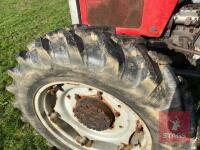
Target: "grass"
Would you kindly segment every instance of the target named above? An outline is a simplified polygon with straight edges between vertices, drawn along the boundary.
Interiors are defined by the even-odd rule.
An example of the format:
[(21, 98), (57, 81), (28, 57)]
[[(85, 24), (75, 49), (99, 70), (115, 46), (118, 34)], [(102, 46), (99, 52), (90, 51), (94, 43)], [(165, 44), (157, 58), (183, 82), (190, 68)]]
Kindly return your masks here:
[[(7, 69), (14, 67), (16, 65), (15, 56), (19, 51), (26, 49), (26, 45), (38, 37), (43, 35), (48, 32), (55, 30), (55, 29), (70, 25), (69, 9), (67, 4), (67, 0), (0, 0), (0, 150), (44, 150), (52, 149), (46, 144), (46, 141), (39, 135), (35, 134), (31, 126), (23, 123), (20, 119), (20, 112), (12, 107), (12, 102), (14, 99), (13, 95), (12, 95), (5, 90), (5, 86), (12, 82), (11, 78), (7, 74)], [(198, 109), (200, 107), (199, 103), (200, 97), (199, 90), (200, 92), (200, 86), (195, 81), (191, 81), (196, 84), (190, 84), (192, 88), (191, 88), (196, 99), (196, 105)]]
[(45, 140), (39, 135), (34, 134), (34, 132), (31, 126), (23, 123), (20, 119), (20, 112), (12, 107), (12, 102), (14, 99), (13, 95), (12, 95), (5, 90), (5, 86), (12, 82), (11, 78), (7, 74), (7, 69), (14, 67), (16, 64), (15, 57), (18, 52), (26, 49), (26, 45), (32, 41), (40, 36), (44, 35), (46, 33), (54, 30), (71, 24), (70, 19), (69, 11), (67, 0), (0, 0), (0, 150), (36, 150), (51, 149), (47, 145)]

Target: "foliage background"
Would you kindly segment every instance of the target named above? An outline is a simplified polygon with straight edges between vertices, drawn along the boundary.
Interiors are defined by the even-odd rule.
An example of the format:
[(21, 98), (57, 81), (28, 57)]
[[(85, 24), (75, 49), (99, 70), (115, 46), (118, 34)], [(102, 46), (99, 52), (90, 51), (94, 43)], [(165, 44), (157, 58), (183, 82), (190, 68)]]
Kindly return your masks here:
[(18, 52), (26, 49), (26, 45), (46, 33), (62, 27), (71, 25), (69, 11), (67, 0), (0, 0), (0, 150), (44, 150), (52, 149), (47, 145), (45, 140), (39, 135), (35, 133), (30, 125), (23, 123), (20, 119), (20, 112), (12, 107), (12, 103), (14, 99), (13, 95), (9, 93), (5, 90), (5, 86), (12, 82), (11, 78), (7, 74), (7, 69), (14, 67), (16, 64), (15, 57)]

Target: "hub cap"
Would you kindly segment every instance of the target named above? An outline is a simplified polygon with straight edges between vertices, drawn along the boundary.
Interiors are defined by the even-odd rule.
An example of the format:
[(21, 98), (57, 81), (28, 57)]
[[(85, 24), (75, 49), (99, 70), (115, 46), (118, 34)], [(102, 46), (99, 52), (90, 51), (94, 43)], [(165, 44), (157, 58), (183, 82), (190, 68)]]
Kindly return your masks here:
[(116, 150), (122, 149), (129, 146), (133, 149), (139, 149), (143, 148), (147, 149), (151, 149), (152, 145), (152, 141), (150, 133), (144, 122), (141, 119), (131, 108), (121, 101), (106, 92), (91, 86), (79, 83), (71, 82), (57, 82), (55, 83), (47, 84), (39, 89), (35, 96), (34, 104), (36, 112), (39, 118), (43, 124), (51, 134), (55, 136), (58, 140), (69, 147), (73, 149), (87, 149), (98, 150), (105, 149)]
[(105, 130), (111, 128), (114, 121), (114, 115), (111, 109), (103, 102), (102, 101), (101, 97), (98, 96), (94, 97), (86, 97), (80, 98), (82, 97), (77, 96), (77, 103), (75, 109), (74, 107), (74, 111), (75, 117), (77, 117), (79, 121), (88, 127), (88, 128), (93, 129), (99, 131)]

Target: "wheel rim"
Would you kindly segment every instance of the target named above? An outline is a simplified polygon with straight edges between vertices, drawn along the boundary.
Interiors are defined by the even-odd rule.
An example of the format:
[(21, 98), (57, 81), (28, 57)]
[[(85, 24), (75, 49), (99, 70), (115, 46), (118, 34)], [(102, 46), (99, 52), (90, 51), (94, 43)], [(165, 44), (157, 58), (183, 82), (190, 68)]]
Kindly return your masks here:
[[(132, 149), (147, 149), (147, 150), (152, 148), (152, 140), (150, 132), (143, 120), (127, 105), (120, 100), (104, 91), (92, 86), (80, 83), (72, 82), (56, 82), (45, 85), (38, 90), (35, 96), (34, 103), (35, 111), (38, 117), (47, 130), (58, 140), (62, 143), (69, 147), (73, 149), (89, 149), (93, 150), (108, 149), (122, 149), (127, 146), (131, 145)], [(114, 120), (110, 128), (106, 128), (102, 131), (98, 131), (90, 128), (85, 124), (75, 115), (74, 109), (75, 109), (79, 99), (85, 96), (90, 97), (94, 97), (99, 96), (99, 92), (101, 96), (100, 99), (104, 104), (108, 106), (114, 115)], [(90, 117), (86, 115), (86, 119)]]

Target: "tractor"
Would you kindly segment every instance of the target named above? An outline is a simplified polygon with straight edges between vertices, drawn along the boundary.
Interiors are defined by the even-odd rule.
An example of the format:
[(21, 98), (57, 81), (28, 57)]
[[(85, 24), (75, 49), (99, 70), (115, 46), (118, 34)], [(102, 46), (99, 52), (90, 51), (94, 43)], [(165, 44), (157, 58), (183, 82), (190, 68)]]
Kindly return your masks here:
[(12, 105), (22, 112), (22, 120), (28, 123), (52, 145), (59, 149), (86, 150), (188, 150), (197, 149), (198, 137), (198, 116), (195, 110), (192, 96), (185, 76), (199, 77), (200, 57), (200, 0), (68, 0), (73, 26), (61, 29), (46, 34), (27, 46), (28, 50), (20, 52), (17, 56), (18, 65), (7, 72), (13, 79), (13, 83), (7, 87), (7, 90), (14, 94), (16, 99)]

